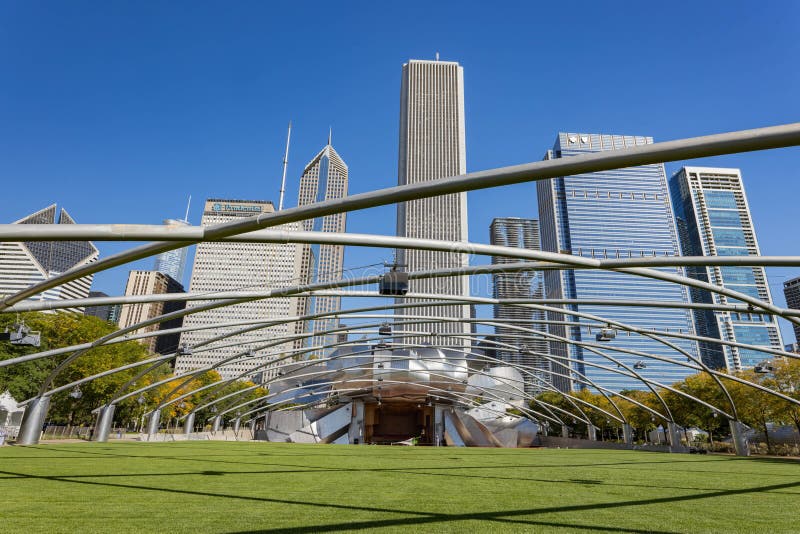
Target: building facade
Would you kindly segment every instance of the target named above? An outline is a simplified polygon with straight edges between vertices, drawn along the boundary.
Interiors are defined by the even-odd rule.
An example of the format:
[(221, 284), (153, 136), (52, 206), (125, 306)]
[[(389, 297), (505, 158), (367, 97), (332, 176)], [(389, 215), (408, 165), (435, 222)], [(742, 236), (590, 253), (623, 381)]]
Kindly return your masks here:
[[(800, 277), (798, 277), (784, 282), (783, 290), (788, 308), (800, 310)], [(800, 326), (793, 324), (793, 326), (796, 342), (800, 344)]]
[[(740, 169), (696, 167), (684, 167), (669, 180), (674, 210), (678, 225), (682, 251), (685, 256), (759, 256), (760, 252), (741, 176)], [(739, 313), (698, 310), (694, 314), (698, 334), (707, 337), (782, 350), (783, 344), (777, 322), (772, 316), (756, 313)], [(687, 267), (687, 275), (702, 281), (712, 283), (772, 303), (766, 274), (763, 267), (722, 266), (718, 267)], [(757, 350), (737, 348), (703, 341), (700, 348), (704, 359), (711, 366), (736, 371), (752, 367), (771, 356)], [(692, 289), (692, 298), (694, 302), (721, 304), (735, 304), (741, 301), (699, 289)]]
[[(136, 270), (130, 271), (124, 296), (149, 295), (183, 293), (184, 289), (182, 285), (171, 277), (158, 271), (147, 271)], [(152, 302), (122, 305), (118, 324), (121, 329), (126, 328), (147, 320), (185, 308), (186, 301), (172, 301), (168, 302)], [(160, 336), (144, 338), (139, 341), (152, 353), (166, 354), (175, 352), (178, 348), (179, 334), (170, 334)], [(147, 326), (134, 331), (138, 334), (182, 327), (183, 318), (177, 318), (168, 321)]]
[[(116, 323), (118, 322), (121, 309), (119, 304), (114, 305), (108, 304), (97, 306), (88, 306), (84, 308), (84, 315), (97, 317), (105, 321)], [(109, 295), (103, 292), (90, 291), (88, 297), (93, 298), (108, 297)]]
[[(298, 205), (303, 206), (327, 200), (342, 198), (348, 194), (348, 167), (333, 147), (329, 136), (327, 145), (305, 166), (300, 182)], [(301, 267), (301, 279), (308, 283), (314, 283), (338, 280), (342, 275), (344, 256), (344, 246), (327, 244), (304, 244), (303, 249)], [(301, 222), (303, 231), (332, 232), (342, 233), (346, 231), (346, 213), (340, 213)], [(320, 297), (303, 298), (301, 310), (308, 314), (326, 313), (339, 311), (341, 304), (339, 297)], [(336, 328), (339, 320), (332, 317), (308, 321), (303, 325), (298, 325), (298, 329), (311, 333), (321, 332)], [(312, 346), (321, 346), (335, 343), (336, 335), (328, 335), (314, 336), (311, 341)], [(323, 350), (319, 353), (327, 354), (330, 350)]]
[[(463, 68), (456, 62), (411, 60), (402, 68), (398, 181), (399, 185), (413, 184), (466, 173), (464, 93)], [(399, 203), (397, 215), (397, 236), (452, 241), (468, 241), (466, 192)], [(456, 253), (398, 249), (396, 253), (397, 262), (409, 272), (468, 266), (467, 254)], [(419, 293), (470, 296), (469, 277), (449, 277), (410, 281), (409, 292)], [(440, 316), (459, 319), (470, 319), (470, 309), (467, 304), (441, 307), (423, 307), (403, 310), (403, 315)], [(469, 323), (443, 322), (414, 326), (415, 330), (428, 330), (439, 335), (471, 333)], [(445, 338), (443, 343), (463, 347), (467, 342), (458, 338)], [(409, 342), (430, 342), (425, 338), (409, 338)]]
[[(191, 354), (177, 356), (176, 373), (214, 364), (227, 358), (252, 351), (252, 356), (218, 369), (223, 378), (234, 378), (257, 367), (263, 368), (279, 354), (289, 351), (294, 347), (292, 342), (266, 347), (273, 340), (294, 334), (296, 328), (290, 323), (254, 330), (211, 343), (195, 350), (195, 345), (243, 327), (229, 323), (269, 321), (298, 315), (298, 299), (293, 297), (279, 297), (247, 302), (200, 312), (184, 317), (184, 327), (194, 327), (199, 329), (182, 333), (181, 342), (191, 350)], [(297, 244), (228, 242), (206, 242), (198, 244), (190, 284), (190, 293), (200, 293), (226, 291), (253, 291), (279, 288), (294, 284), (300, 277), (300, 261), (302, 250)], [(233, 221), (239, 218), (275, 212), (273, 204), (267, 201), (208, 199), (205, 204), (201, 225), (208, 226)], [(298, 231), (298, 224), (275, 226), (276, 230)], [(192, 301), (187, 307), (202, 306), (210, 301)], [(273, 371), (267, 369), (262, 376), (269, 378), (273, 376)]]
[[(182, 284), (183, 282), (189, 247), (182, 248), (163, 252), (156, 256), (154, 264), (154, 270), (169, 276), (174, 280)], [(176, 227), (185, 226), (189, 226), (189, 222), (185, 220), (171, 219), (167, 219), (163, 221), (163, 225)]]
[[(679, 256), (679, 248), (664, 167), (656, 164), (537, 181), (542, 250), (598, 259), (665, 256)], [(600, 349), (577, 346), (572, 343), (551, 343), (552, 356), (564, 358), (564, 372), (570, 366), (573, 376), (573, 387), (587, 387), (577, 380), (583, 374), (598, 385), (615, 391), (645, 388), (640, 381), (616, 372), (625, 370), (595, 351), (607, 354), (631, 369), (638, 363), (646, 367), (635, 371), (645, 378), (669, 385), (695, 372), (682, 365), (688, 360), (685, 355), (651, 338), (619, 332), (614, 340), (604, 342)], [(689, 303), (689, 295), (684, 287), (668, 282), (609, 271), (581, 269), (544, 271), (546, 298), (553, 299), (666, 301)], [(681, 308), (626, 307), (618, 305), (568, 304), (564, 308), (623, 322), (637, 327), (681, 334), (694, 334), (691, 313)], [(578, 133), (559, 133), (553, 149), (546, 154), (546, 159), (556, 159), (594, 152), (651, 144), (651, 137)], [(568, 326), (551, 325), (550, 332), (575, 342), (597, 343), (598, 321), (558, 314), (548, 314), (549, 319), (574, 323)], [(695, 359), (698, 353), (696, 342), (669, 337), (671, 342)], [(617, 348), (645, 352), (664, 359), (660, 360), (616, 351)], [(659, 269), (671, 274), (680, 274), (676, 268)]]
[[(518, 306), (500, 304), (494, 306), (494, 320), (507, 322), (512, 326), (495, 326), (495, 335), (493, 339), (501, 344), (496, 349), (497, 357), (510, 363), (525, 366), (527, 371), (521, 371), (524, 378), (526, 393), (537, 394), (555, 383), (564, 387), (558, 379), (553, 380), (549, 359), (549, 343), (543, 336), (524, 332), (513, 326), (546, 332), (545, 313), (539, 310)], [(495, 218), (490, 225), (490, 244), (494, 245), (532, 250), (541, 250), (538, 220), (533, 219), (513, 218)], [(544, 293), (542, 273), (538, 271), (511, 272), (493, 274), (493, 298), (498, 299), (543, 299)], [(499, 256), (492, 256), (492, 264), (496, 265), (519, 262), (518, 259)], [(505, 346), (513, 345), (517, 350)]]
[[(33, 241), (31, 242), (0, 242), (0, 298), (12, 295), (31, 286), (71, 269), (96, 261), (100, 255), (98, 250), (90, 241), (49, 242)], [(85, 298), (89, 296), (93, 276), (89, 275), (46, 291), (29, 299), (34, 301), (45, 300), (57, 300)], [(75, 222), (64, 208), (59, 211), (54, 204), (14, 222), (13, 224), (74, 224)], [(69, 310), (82, 313), (82, 307)]]

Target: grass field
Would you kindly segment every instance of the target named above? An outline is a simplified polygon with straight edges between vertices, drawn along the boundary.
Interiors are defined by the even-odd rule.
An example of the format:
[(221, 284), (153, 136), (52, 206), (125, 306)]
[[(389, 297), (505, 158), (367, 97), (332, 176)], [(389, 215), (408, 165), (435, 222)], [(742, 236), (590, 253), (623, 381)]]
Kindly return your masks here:
[(363, 529), (384, 532), (696, 532), (800, 533), (800, 461), (597, 450), (477, 449), (276, 444), (249, 442), (185, 442), (161, 444), (120, 443), (102, 444), (61, 444), (0, 448), (0, 532), (340, 532)]

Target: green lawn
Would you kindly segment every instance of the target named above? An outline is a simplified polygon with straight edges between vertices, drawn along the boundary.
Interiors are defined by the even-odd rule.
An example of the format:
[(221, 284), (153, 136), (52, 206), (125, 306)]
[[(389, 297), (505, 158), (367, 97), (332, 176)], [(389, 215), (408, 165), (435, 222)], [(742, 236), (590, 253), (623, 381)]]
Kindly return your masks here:
[(800, 461), (594, 450), (489, 449), (308, 445), (235, 442), (188, 442), (161, 444), (120, 443), (98, 444), (61, 444), (0, 448), (0, 531), (7, 532), (339, 532), (362, 529), (384, 532), (699, 532), (800, 533)]

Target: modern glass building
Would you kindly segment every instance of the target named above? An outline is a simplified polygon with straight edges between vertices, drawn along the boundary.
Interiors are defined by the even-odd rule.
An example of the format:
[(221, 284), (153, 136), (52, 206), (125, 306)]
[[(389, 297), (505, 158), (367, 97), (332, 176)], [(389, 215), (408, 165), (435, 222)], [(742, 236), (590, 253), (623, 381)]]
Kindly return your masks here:
[[(107, 304), (99, 306), (88, 306), (84, 308), (84, 315), (97, 317), (104, 321), (107, 321), (116, 323), (118, 319), (121, 306), (119, 305), (112, 305)], [(88, 295), (89, 298), (95, 298), (108, 297), (109, 295), (103, 292), (94, 291), (90, 291)]]
[[(531, 374), (523, 373), (526, 393), (537, 394), (550, 386), (564, 381), (554, 380), (550, 373), (549, 344), (541, 335), (529, 334), (514, 328), (514, 326), (541, 331), (546, 330), (544, 311), (518, 306), (498, 304), (494, 306), (494, 320), (507, 321), (510, 326), (495, 326), (495, 335), (493, 340), (503, 344), (494, 349), (497, 357), (510, 363), (524, 365), (529, 369)], [(540, 251), (539, 224), (536, 219), (511, 218), (495, 218), (490, 225), (490, 244), (494, 245)], [(542, 272), (538, 271), (511, 272), (493, 274), (493, 298), (498, 299), (541, 299), (544, 295)], [(518, 263), (518, 259), (499, 256), (492, 256), (492, 264)], [(508, 347), (507, 345), (518, 347), (519, 351)]]
[[(663, 164), (655, 164), (551, 179), (537, 182), (542, 250), (600, 259), (664, 256), (675, 256), (680, 253)], [(596, 352), (605, 353), (631, 367), (645, 367), (635, 370), (642, 376), (668, 385), (695, 372), (685, 366), (687, 355), (697, 358), (697, 344), (691, 341), (669, 337), (685, 354), (648, 337), (619, 331), (612, 341), (597, 342), (598, 327), (596, 322), (559, 314), (549, 314), (549, 319), (572, 322), (574, 326), (551, 325), (550, 332), (576, 342), (583, 342), (594, 345), (587, 348), (568, 343), (552, 343), (553, 357), (567, 358), (561, 371), (568, 375), (572, 369), (573, 388), (589, 387), (576, 379), (580, 372), (598, 385), (615, 391), (645, 388), (640, 381), (614, 371), (627, 372)], [(658, 280), (609, 271), (591, 270), (544, 271), (546, 297), (550, 299), (619, 300), (689, 302), (688, 291), (682, 286)], [(679, 308), (630, 307), (592, 303), (565, 305), (567, 309), (612, 319), (641, 328), (673, 333), (694, 333), (691, 315), (687, 310)], [(577, 133), (559, 133), (553, 149), (546, 154), (545, 159), (563, 158), (588, 153), (651, 144), (651, 137)], [(619, 352), (614, 349), (627, 349), (657, 355), (662, 360)], [(664, 272), (679, 274), (676, 268), (666, 268)]]
[[(687, 256), (758, 256), (760, 252), (739, 169), (695, 167), (685, 167), (670, 178), (670, 187), (675, 215), (677, 219), (683, 254)], [(757, 313), (743, 313), (696, 311), (694, 315), (698, 333), (704, 336), (782, 350), (783, 346), (778, 325), (773, 317)], [(723, 266), (687, 268), (687, 275), (702, 281), (710, 282), (771, 303), (771, 296), (765, 272), (762, 267)], [(768, 354), (755, 350), (734, 348), (712, 343), (701, 343), (701, 355), (709, 365), (734, 371), (745, 369), (769, 358)], [(741, 301), (701, 290), (692, 290), (692, 299), (696, 302), (721, 304), (736, 303)]]
[[(187, 260), (188, 247), (185, 247), (164, 252), (156, 256), (154, 266), (154, 270), (169, 276), (174, 280), (182, 284)], [(169, 219), (165, 219), (162, 224), (169, 226), (189, 226), (188, 220)]]
[[(784, 293), (787, 305), (788, 308), (800, 310), (800, 276), (784, 282)], [(796, 342), (800, 344), (800, 325), (793, 324), (793, 326)]]

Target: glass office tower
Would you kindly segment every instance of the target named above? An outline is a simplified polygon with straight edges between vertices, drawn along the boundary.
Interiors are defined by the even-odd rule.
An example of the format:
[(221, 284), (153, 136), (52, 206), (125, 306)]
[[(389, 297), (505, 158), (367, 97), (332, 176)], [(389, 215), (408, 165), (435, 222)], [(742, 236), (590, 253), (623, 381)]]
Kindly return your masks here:
[[(784, 293), (787, 305), (788, 308), (800, 310), (800, 277), (799, 277), (784, 281)], [(792, 324), (797, 344), (800, 343), (800, 325)]]
[[(154, 264), (154, 270), (170, 276), (182, 285), (187, 261), (188, 247), (185, 247), (164, 252), (156, 256)], [(165, 219), (162, 224), (169, 226), (189, 226), (190, 224), (187, 220), (169, 219)]]
[[(756, 256), (760, 253), (739, 169), (694, 167), (684, 167), (670, 179), (670, 187), (675, 215), (677, 219), (683, 254), (687, 256)], [(783, 346), (778, 325), (773, 317), (757, 313), (718, 312), (698, 310), (694, 314), (698, 333), (703, 336), (782, 350)], [(687, 275), (706, 282), (710, 282), (771, 303), (771, 296), (765, 272), (762, 267), (723, 266), (719, 267), (687, 267)], [(709, 365), (734, 371), (750, 368), (770, 356), (757, 350), (735, 348), (712, 343), (700, 343), (701, 354)], [(721, 304), (735, 304), (741, 301), (701, 290), (692, 290), (692, 299), (697, 302)]]
[[(545, 329), (545, 313), (539, 310), (518, 306), (494, 304), (494, 320), (508, 321), (512, 326), (495, 326), (495, 340), (503, 344), (495, 349), (498, 358), (511, 363), (527, 366), (529, 374), (523, 374), (525, 392), (536, 395), (555, 383), (550, 373), (549, 342), (540, 335), (529, 334), (514, 328), (514, 326), (540, 331)], [(490, 226), (490, 244), (495, 245), (541, 251), (538, 220), (512, 217), (494, 218)], [(493, 274), (493, 298), (498, 299), (543, 299), (543, 280), (541, 271), (521, 271), (523, 272), (497, 273)], [(519, 259), (500, 256), (492, 256), (492, 265), (516, 263)], [(519, 348), (513, 350), (509, 345)]]
[[(679, 255), (675, 223), (671, 209), (665, 171), (662, 163), (551, 179), (537, 182), (542, 250), (599, 259), (665, 256)], [(614, 371), (626, 371), (596, 352), (605, 353), (631, 367), (640, 362), (636, 371), (646, 378), (666, 384), (681, 380), (695, 371), (684, 366), (688, 356), (697, 357), (697, 343), (688, 340), (667, 338), (686, 354), (645, 336), (618, 332), (614, 340), (597, 343), (598, 326), (596, 322), (559, 314), (549, 314), (550, 319), (572, 322), (574, 326), (551, 325), (550, 332), (573, 341), (596, 345), (588, 348), (569, 343), (551, 343), (551, 356), (566, 358), (562, 372), (568, 376), (572, 370), (573, 388), (589, 387), (578, 380), (580, 372), (600, 386), (616, 391), (646, 388), (639, 380)], [(663, 281), (615, 272), (592, 270), (545, 270), (546, 297), (552, 299), (664, 301), (687, 303), (690, 297), (684, 287)], [(593, 303), (565, 305), (567, 309), (612, 319), (638, 327), (679, 334), (694, 333), (690, 312), (680, 308), (634, 307)], [(560, 133), (546, 159), (569, 157), (586, 153), (619, 149), (653, 143), (651, 137), (570, 133)], [(619, 352), (614, 349), (626, 349), (654, 354), (663, 360)], [(665, 268), (664, 272), (679, 274), (676, 268)]]

